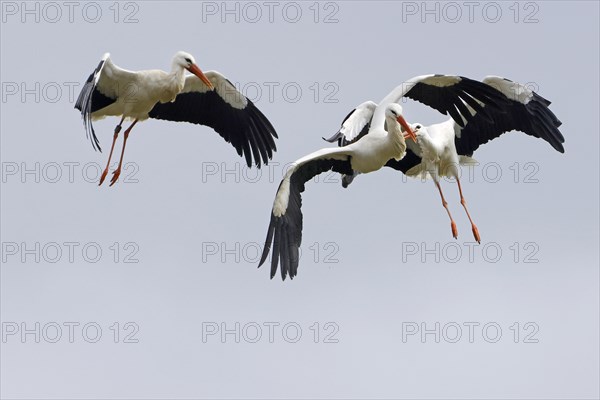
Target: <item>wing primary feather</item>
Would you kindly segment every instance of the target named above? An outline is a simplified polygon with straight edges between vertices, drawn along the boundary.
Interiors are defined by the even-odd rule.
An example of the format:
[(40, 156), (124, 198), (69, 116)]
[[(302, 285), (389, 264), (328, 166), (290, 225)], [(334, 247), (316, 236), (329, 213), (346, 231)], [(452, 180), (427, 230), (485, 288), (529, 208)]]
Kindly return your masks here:
[[(280, 246), (280, 254), (281, 270), (281, 274), (282, 280), (285, 280), (290, 270), (289, 246), (288, 239), (287, 226), (282, 223), (282, 224), (279, 230)], [(285, 222), (285, 218), (284, 217), (282, 222)]]
[(447, 110), (450, 115), (454, 120), (457, 123), (462, 127), (464, 127), (464, 123), (460, 113), (456, 107), (456, 104), (452, 104)]
[(255, 146), (253, 146), (253, 151), (255, 151), (255, 159), (258, 166), (260, 166), (260, 160), (261, 158), (265, 165), (268, 165), (268, 162), (271, 157), (268, 151), (269, 148), (265, 142), (260, 130), (256, 125), (255, 119), (250, 118), (249, 122), (254, 133), (256, 140)]
[[(457, 107), (459, 114), (463, 115), (463, 120), (466, 121), (470, 118), (472, 117), (472, 115), (465, 102), (460, 98), (455, 102), (456, 109)], [(465, 93), (463, 96), (468, 97)]]
[[(299, 262), (299, 250), (300, 244), (296, 242), (296, 239), (293, 234), (294, 229), (289, 229), (287, 233), (288, 233), (289, 254), (288, 254), (290, 261), (290, 278), (293, 279), (296, 275)], [(293, 225), (293, 220), (291, 224)], [(298, 228), (293, 226), (293, 228)]]
[(277, 271), (277, 267), (279, 259), (280, 253), (280, 240), (281, 228), (282, 218), (278, 217), (275, 222), (276, 222), (274, 237), (273, 243), (273, 247), (271, 265), (270, 277), (272, 280)]
[(261, 267), (266, 260), (269, 254), (271, 248), (271, 244), (273, 239), (273, 235), (276, 223), (276, 218), (278, 218), (271, 214), (271, 216), (267, 234), (265, 241), (265, 243), (261, 257), (258, 267), (259, 268)]
[[(493, 122), (493, 119), (487, 111), (485, 106), (483, 106), (475, 99), (470, 95), (468, 93), (464, 93), (466, 94), (462, 97), (465, 102), (466, 103), (474, 110), (475, 114), (479, 114), (483, 117), (489, 122)], [(474, 115), (470, 116), (474, 118)]]

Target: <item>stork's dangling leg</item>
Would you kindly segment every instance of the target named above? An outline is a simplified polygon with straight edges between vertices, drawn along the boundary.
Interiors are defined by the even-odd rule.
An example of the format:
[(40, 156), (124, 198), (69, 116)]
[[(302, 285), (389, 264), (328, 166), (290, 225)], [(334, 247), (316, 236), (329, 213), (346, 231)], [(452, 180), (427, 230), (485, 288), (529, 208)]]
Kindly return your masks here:
[(100, 179), (99, 185), (101, 185), (105, 179), (109, 169), (111, 159), (116, 141), (118, 137), (118, 135), (122, 127), (123, 126), (121, 126), (125, 118), (124, 115), (121, 120), (117, 126), (115, 127), (112, 145), (111, 144), (111, 149), (109, 153), (108, 159), (106, 167), (103, 172)]
[(472, 231), (475, 239), (479, 244), (481, 241), (480, 236), (478, 230), (471, 217), (468, 211), (466, 206), (466, 202), (463, 195), (461, 186), (460, 181), (457, 177), (456, 179), (458, 186), (461, 200), (461, 204), (462, 204), (470, 221), (472, 226)]
[(435, 180), (436, 187), (438, 188), (441, 197), (442, 203), (447, 212), (451, 222), (452, 235), (456, 240), (458, 237), (458, 233), (456, 224), (452, 217), (447, 205), (447, 203), (442, 192), (441, 185), (440, 187), (439, 181)]
[(119, 162), (117, 169), (113, 172), (113, 176), (111, 180), (110, 186), (114, 185), (117, 181), (120, 175), (121, 171), (122, 163), (125, 149), (127, 140), (130, 132), (137, 122), (139, 120), (135, 119), (132, 124), (128, 127), (124, 133), (124, 140), (121, 154)]

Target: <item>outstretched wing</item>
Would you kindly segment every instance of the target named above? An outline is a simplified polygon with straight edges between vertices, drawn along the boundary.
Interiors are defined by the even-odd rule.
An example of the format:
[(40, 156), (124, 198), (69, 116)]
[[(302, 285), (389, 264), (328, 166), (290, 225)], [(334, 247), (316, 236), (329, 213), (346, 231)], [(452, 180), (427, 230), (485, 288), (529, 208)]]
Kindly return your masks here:
[(331, 143), (338, 142), (338, 146), (342, 147), (355, 142), (368, 133), (373, 115), (376, 108), (377, 104), (371, 101), (366, 101), (355, 108), (345, 117), (338, 132), (328, 139), (322, 138)]
[(289, 274), (290, 278), (296, 277), (299, 260), (299, 249), (302, 237), (302, 216), (301, 207), (302, 203), (301, 194), (305, 188), (305, 183), (317, 175), (330, 170), (343, 174), (352, 174), (352, 169), (348, 150), (343, 148), (331, 148), (317, 151), (302, 158), (293, 163), (280, 183), (274, 202), (264, 248), (259, 265), (259, 267), (265, 262), (273, 245), (270, 276), (272, 280), (277, 271), (278, 264), (281, 263), (281, 271), (282, 281)]
[(109, 53), (105, 53), (101, 61), (86, 81), (75, 103), (75, 108), (81, 112), (86, 135), (90, 139), (95, 150), (101, 151), (98, 138), (95, 133), (92, 122), (92, 113), (102, 109), (112, 104), (117, 101), (119, 88), (123, 88), (135, 81), (136, 77), (135, 73), (118, 67), (112, 63)]
[(378, 123), (383, 124), (385, 108), (389, 103), (398, 103), (405, 97), (418, 101), (435, 109), (443, 114), (448, 115), (460, 126), (464, 126), (473, 116), (471, 109), (479, 113), (485, 118), (492, 119), (489, 110), (501, 110), (509, 104), (509, 100), (501, 93), (484, 83), (460, 76), (435, 74), (437, 75), (426, 75), (415, 77), (398, 86), (381, 101), (374, 115), (373, 124)]
[(209, 71), (204, 73), (214, 86), (214, 90), (209, 90), (206, 84), (194, 75), (187, 76), (183, 90), (173, 102), (156, 104), (149, 114), (151, 118), (175, 121), (183, 121), (212, 127), (217, 133), (234, 146), (239, 156), (245, 156), (248, 167), (252, 166), (252, 157), (256, 165), (260, 168), (262, 161), (266, 165), (276, 149), (274, 138), (278, 137), (271, 123), (253, 103), (235, 88), (233, 84), (217, 71)]
[(462, 127), (455, 123), (455, 143), (458, 154), (470, 156), (481, 145), (505, 133), (514, 130), (521, 131), (531, 136), (545, 140), (557, 151), (564, 153), (564, 138), (558, 128), (562, 124), (548, 106), (552, 103), (525, 86), (501, 77), (489, 76), (482, 81), (496, 90), (508, 99), (508, 103), (499, 109), (489, 109), (484, 105), (484, 109), (487, 113), (486, 118), (479, 112), (472, 110), (473, 117)]

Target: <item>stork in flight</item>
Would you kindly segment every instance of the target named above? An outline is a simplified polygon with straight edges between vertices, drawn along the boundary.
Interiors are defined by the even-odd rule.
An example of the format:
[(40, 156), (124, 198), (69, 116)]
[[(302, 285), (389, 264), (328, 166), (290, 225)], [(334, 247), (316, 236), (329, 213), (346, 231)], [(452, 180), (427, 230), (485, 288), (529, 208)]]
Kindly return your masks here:
[(466, 102), (476, 109), (482, 109), (480, 102), (491, 109), (498, 109), (504, 106), (507, 101), (502, 94), (485, 84), (459, 76), (443, 75), (426, 75), (413, 78), (399, 86), (384, 98), (378, 105), (372, 102), (364, 102), (345, 118), (339, 133), (331, 140), (339, 139), (342, 147), (321, 149), (297, 160), (290, 167), (279, 185), (273, 205), (270, 221), (259, 267), (267, 260), (272, 245), (271, 267), (270, 275), (273, 279), (279, 263), (283, 281), (289, 273), (290, 278), (296, 277), (299, 261), (299, 251), (302, 235), (301, 193), (304, 191), (306, 182), (321, 173), (331, 170), (347, 176), (352, 175), (356, 172), (367, 173), (381, 169), (390, 159), (400, 163), (406, 152), (405, 138), (414, 138), (414, 134), (402, 115), (402, 109), (398, 103), (403, 97), (410, 97), (432, 107), (445, 114), (449, 114), (462, 125), (473, 117), (465, 107), (457, 106)]
[[(477, 242), (481, 241), (479, 231), (467, 209), (459, 177), (459, 165), (478, 163), (471, 156), (479, 146), (512, 130), (522, 131), (528, 135), (545, 140), (557, 151), (564, 154), (564, 137), (558, 129), (561, 123), (555, 115), (548, 107), (551, 103), (523, 85), (498, 76), (487, 76), (482, 82), (500, 93), (505, 99), (500, 108), (490, 108), (487, 104), (471, 103), (462, 104), (463, 114), (469, 116), (463, 120), (449, 119), (444, 122), (427, 126), (419, 123), (410, 124), (418, 139), (416, 143), (409, 142), (406, 157), (399, 161), (391, 159), (385, 165), (413, 177), (431, 176), (438, 190), (444, 207), (450, 219), (453, 238), (458, 238), (458, 230), (450, 212), (439, 182), (439, 176), (451, 177), (456, 180), (462, 205), (470, 222), (473, 235)], [(352, 133), (361, 127), (361, 123), (357, 122), (347, 126), (344, 132), (327, 140), (333, 141), (337, 140), (340, 146), (352, 137)], [(348, 121), (352, 121), (359, 116), (361, 121), (370, 120), (373, 116), (370, 108), (362, 108), (355, 111), (349, 115)], [(357, 173), (353, 173), (342, 178), (344, 187), (348, 186)]]
[[(130, 126), (125, 130), (122, 151), (117, 169), (112, 173), (111, 186), (119, 179), (125, 148), (129, 134), (137, 122), (150, 118), (174, 121), (183, 121), (212, 127), (217, 133), (234, 146), (238, 154), (245, 157), (248, 167), (252, 166), (252, 158), (259, 169), (262, 163), (267, 164), (276, 148), (274, 139), (277, 135), (271, 123), (252, 102), (238, 91), (223, 75), (215, 71), (202, 72), (196, 64), (193, 56), (181, 50), (174, 55), (170, 74), (160, 70), (130, 71), (117, 67), (111, 60), (107, 52), (87, 80), (74, 106), (81, 112), (86, 133), (95, 149), (101, 151), (93, 126), (92, 121), (108, 116), (121, 116), (120, 121), (114, 131), (113, 139), (106, 167), (101, 176), (99, 184), (102, 184), (107, 175), (114, 147), (123, 123), (127, 117), (133, 120)], [(194, 74), (185, 76), (185, 70)]]

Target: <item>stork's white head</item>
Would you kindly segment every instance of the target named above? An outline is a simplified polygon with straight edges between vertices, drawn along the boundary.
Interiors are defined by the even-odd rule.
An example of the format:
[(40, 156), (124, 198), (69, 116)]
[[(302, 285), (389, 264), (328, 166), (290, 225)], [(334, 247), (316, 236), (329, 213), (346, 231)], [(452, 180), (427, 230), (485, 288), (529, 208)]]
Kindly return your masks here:
[(183, 51), (179, 51), (174, 55), (173, 60), (173, 64), (177, 65), (183, 68), (188, 68), (192, 65), (196, 63), (194, 57), (189, 53)]
[(193, 56), (188, 53), (183, 51), (179, 51), (174, 55), (172, 63), (174, 68), (178, 68), (185, 69), (197, 76), (200, 79), (211, 89), (214, 88), (212, 84), (200, 69), (197, 65)]
[(420, 123), (412, 123), (414, 124), (410, 124), (410, 126), (412, 130), (415, 134), (418, 137), (422, 135), (426, 132), (424, 125)]
[(414, 140), (412, 141), (416, 141), (416, 137), (414, 133), (409, 125), (404, 118), (402, 114), (402, 107), (396, 103), (392, 103), (387, 106), (385, 111), (386, 119), (392, 120), (387, 124), (389, 125), (392, 121), (400, 124), (402, 132), (405, 132), (404, 139), (410, 138)]

